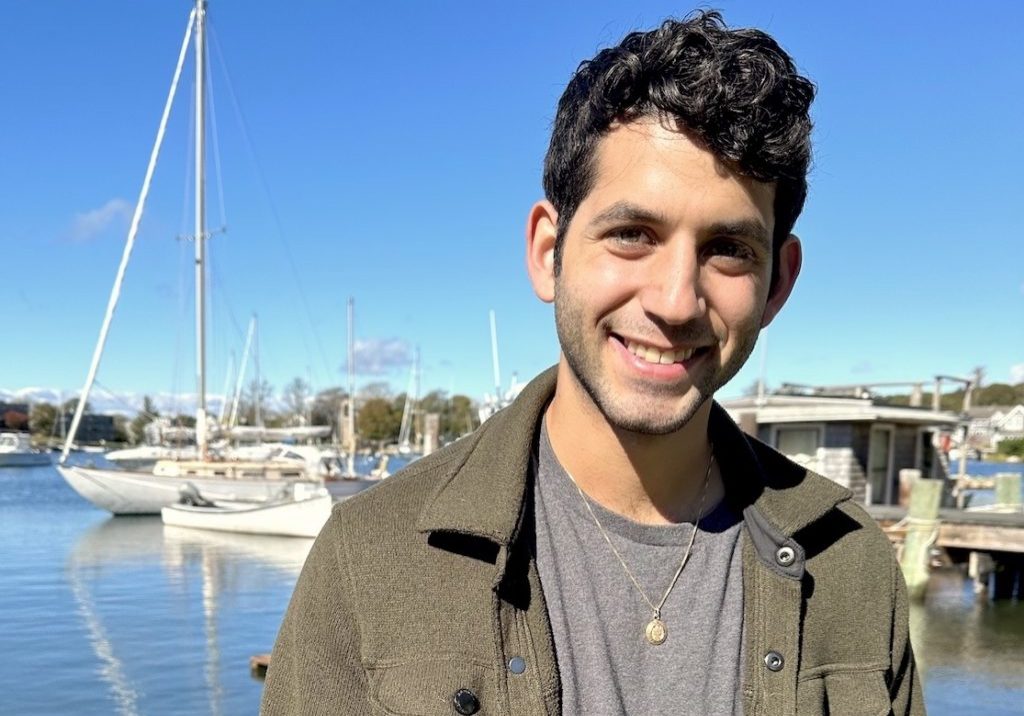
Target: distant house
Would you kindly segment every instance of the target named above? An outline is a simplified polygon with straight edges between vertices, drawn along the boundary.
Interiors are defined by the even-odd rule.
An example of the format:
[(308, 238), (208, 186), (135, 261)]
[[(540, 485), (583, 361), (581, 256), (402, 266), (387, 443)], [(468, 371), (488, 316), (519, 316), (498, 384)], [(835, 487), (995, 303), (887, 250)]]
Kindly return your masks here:
[(25, 431), (29, 430), (29, 420), (30, 408), (27, 403), (9, 403), (0, 401), (0, 429), (6, 430)]
[[(114, 416), (85, 413), (82, 417), (75, 438), (76, 443), (100, 444), (115, 440)], [(64, 428), (65, 434), (69, 431), (73, 416), (71, 413), (64, 413)]]
[(750, 397), (721, 402), (723, 406), (742, 429), (807, 467), (851, 489), (857, 500), (865, 504), (896, 504), (899, 500), (899, 473), (902, 468), (917, 468), (926, 477), (944, 477), (946, 470), (937, 453), (938, 434), (953, 430), (961, 421), (955, 413), (922, 408), (878, 404), (872, 397), (833, 397), (829, 396), (772, 394), (761, 398)]
[(968, 411), (970, 422), (968, 428), (968, 432), (971, 443), (975, 446), (984, 449), (996, 449), (1000, 441), (1005, 439), (1024, 438), (1024, 404), (1019, 404), (1015, 406), (988, 406), (973, 408)]
[(1024, 438), (1024, 404), (1019, 404), (1005, 412), (1000, 411), (992, 415), (993, 441), (997, 443), (1004, 439), (1011, 439)]

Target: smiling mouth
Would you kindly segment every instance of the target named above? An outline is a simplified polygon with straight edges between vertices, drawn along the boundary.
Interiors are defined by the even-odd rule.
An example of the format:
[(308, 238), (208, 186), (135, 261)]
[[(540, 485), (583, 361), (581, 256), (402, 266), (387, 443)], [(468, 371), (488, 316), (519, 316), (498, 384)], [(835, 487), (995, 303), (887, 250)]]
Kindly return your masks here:
[(612, 336), (625, 346), (630, 353), (647, 363), (665, 365), (676, 363), (683, 363), (698, 355), (708, 352), (709, 347), (688, 347), (666, 350), (647, 345), (612, 333)]

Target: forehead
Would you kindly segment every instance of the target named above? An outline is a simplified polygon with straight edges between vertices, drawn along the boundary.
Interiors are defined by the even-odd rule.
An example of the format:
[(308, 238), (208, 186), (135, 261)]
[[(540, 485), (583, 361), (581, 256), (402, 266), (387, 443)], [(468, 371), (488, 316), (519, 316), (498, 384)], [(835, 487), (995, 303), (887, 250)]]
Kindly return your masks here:
[(596, 211), (611, 203), (625, 201), (682, 218), (759, 219), (771, 232), (774, 222), (775, 183), (759, 181), (739, 174), (713, 154), (688, 133), (674, 128), (655, 118), (643, 118), (616, 124), (598, 141), (591, 189), (579, 208), (579, 212)]

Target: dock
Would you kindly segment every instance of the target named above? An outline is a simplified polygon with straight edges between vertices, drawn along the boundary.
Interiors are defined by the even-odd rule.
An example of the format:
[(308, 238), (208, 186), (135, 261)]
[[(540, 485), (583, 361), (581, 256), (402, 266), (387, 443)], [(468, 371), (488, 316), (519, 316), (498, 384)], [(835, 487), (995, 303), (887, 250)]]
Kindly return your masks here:
[[(909, 497), (908, 506), (870, 505), (865, 508), (885, 531), (898, 550), (899, 558), (911, 598), (922, 599), (927, 588), (928, 570), (936, 556), (947, 565), (967, 565), (967, 575), (973, 580), (976, 593), (987, 593), (994, 599), (1024, 598), (1024, 507), (1021, 496), (1023, 477), (1019, 474), (999, 474), (990, 482), (995, 490), (996, 503), (990, 506), (972, 509), (940, 508), (941, 497), (947, 486), (944, 481), (920, 478), (919, 474), (908, 475)], [(987, 485), (990, 481), (969, 478), (971, 485)], [(967, 481), (961, 476), (957, 486), (962, 488)]]
[[(956, 509), (940, 509), (938, 513), (938, 531), (933, 545), (940, 548), (972, 551), (999, 552), (1024, 555), (1024, 512), (969, 511)], [(902, 541), (906, 534), (906, 527), (902, 526), (908, 515), (908, 509), (898, 506), (872, 505), (865, 508), (894, 541)]]

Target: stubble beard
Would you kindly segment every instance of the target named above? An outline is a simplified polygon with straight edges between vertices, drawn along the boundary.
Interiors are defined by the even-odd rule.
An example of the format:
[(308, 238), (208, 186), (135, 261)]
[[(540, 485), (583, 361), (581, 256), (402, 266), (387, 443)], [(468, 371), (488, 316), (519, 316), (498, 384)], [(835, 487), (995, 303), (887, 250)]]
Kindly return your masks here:
[[(714, 369), (699, 371), (687, 393), (692, 393), (678, 403), (678, 411), (668, 415), (654, 415), (649, 408), (651, 400), (661, 398), (678, 400), (679, 396), (669, 387), (662, 391), (653, 385), (651, 391), (638, 391), (629, 395), (616, 396), (610, 380), (603, 374), (601, 356), (603, 348), (600, 342), (606, 340), (608, 333), (602, 322), (594, 329), (597, 333), (593, 348), (588, 348), (589, 341), (585, 327), (586, 318), (580, 304), (565, 287), (556, 285), (555, 310), (556, 329), (562, 352), (574, 377), (600, 413), (613, 428), (641, 435), (658, 436), (674, 433), (686, 426), (705, 402), (734, 377), (752, 353), (758, 334), (756, 326), (739, 332), (740, 342), (726, 364)], [(716, 358), (717, 354), (705, 357), (704, 362)], [(759, 316), (755, 326), (761, 325)]]

